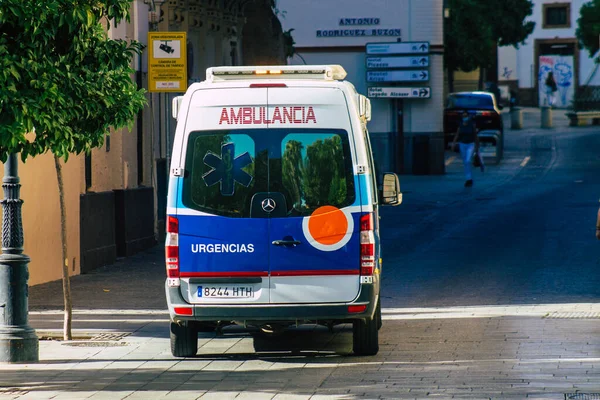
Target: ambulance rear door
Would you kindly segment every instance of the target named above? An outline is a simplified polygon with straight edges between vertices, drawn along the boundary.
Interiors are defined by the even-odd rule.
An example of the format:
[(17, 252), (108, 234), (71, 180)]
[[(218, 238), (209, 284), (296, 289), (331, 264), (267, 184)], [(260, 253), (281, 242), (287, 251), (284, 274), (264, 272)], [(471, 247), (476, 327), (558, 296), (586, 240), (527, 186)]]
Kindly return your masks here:
[(268, 158), (266, 152), (258, 147), (256, 130), (268, 130), (260, 111), (266, 112), (267, 94), (266, 88), (221, 88), (197, 90), (193, 93), (187, 115), (184, 140), (181, 146), (181, 153), (184, 176), (179, 179), (176, 210), (179, 223), (179, 238), (181, 293), (192, 304), (257, 304), (269, 302), (269, 253), (271, 246), (268, 240), (268, 219), (254, 217), (252, 211), (255, 195), (268, 191)]
[(314, 87), (290, 86), (268, 89), (268, 109), (269, 135), (275, 143), (269, 150), (269, 200), (263, 204), (272, 209), (269, 220), (270, 302), (277, 304), (350, 302), (358, 296), (360, 285), (360, 243), (361, 189), (355, 173), (356, 158), (348, 103), (343, 91), (338, 88), (314, 85)]

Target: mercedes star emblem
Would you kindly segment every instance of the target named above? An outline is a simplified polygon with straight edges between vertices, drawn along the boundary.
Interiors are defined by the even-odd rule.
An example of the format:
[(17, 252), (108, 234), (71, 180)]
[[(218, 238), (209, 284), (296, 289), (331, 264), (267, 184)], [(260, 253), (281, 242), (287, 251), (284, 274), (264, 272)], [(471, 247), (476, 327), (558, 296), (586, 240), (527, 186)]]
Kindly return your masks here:
[(265, 212), (270, 213), (276, 208), (276, 204), (274, 200), (270, 198), (263, 200), (262, 203), (261, 202), (262, 208)]

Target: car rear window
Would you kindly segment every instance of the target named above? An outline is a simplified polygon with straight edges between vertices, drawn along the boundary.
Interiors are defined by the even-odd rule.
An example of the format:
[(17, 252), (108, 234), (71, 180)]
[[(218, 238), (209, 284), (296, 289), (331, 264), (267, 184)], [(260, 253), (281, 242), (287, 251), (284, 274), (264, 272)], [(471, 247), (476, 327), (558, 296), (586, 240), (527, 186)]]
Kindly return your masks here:
[(447, 108), (478, 108), (491, 109), (494, 107), (492, 97), (488, 95), (452, 95), (448, 97), (448, 101)]
[(330, 205), (340, 208), (353, 204), (355, 200), (354, 180), (350, 149), (347, 132), (341, 130), (251, 129), (243, 130), (192, 132), (189, 137), (186, 154), (182, 201), (186, 207), (216, 215), (245, 218), (250, 217), (252, 199), (255, 194), (263, 192), (275, 192), (283, 194), (286, 200), (287, 216), (298, 216), (309, 215), (316, 209), (324, 205)]

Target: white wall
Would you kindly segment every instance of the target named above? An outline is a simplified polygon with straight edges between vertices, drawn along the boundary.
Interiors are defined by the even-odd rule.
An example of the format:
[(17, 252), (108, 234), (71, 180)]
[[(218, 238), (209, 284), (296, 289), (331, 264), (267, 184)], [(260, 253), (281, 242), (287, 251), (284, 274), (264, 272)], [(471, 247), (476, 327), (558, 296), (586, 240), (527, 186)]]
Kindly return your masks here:
[[(301, 54), (307, 63), (316, 65), (325, 64), (339, 64), (347, 71), (348, 75), (347, 80), (353, 83), (360, 94), (367, 95), (367, 87), (365, 79), (366, 73), (366, 68), (365, 55), (360, 53), (351, 52), (347, 53), (336, 53), (319, 52), (315, 53), (311, 53)], [(371, 99), (372, 105), (372, 119), (367, 128), (373, 132), (391, 132), (394, 128), (390, 117), (389, 100), (379, 99)], [(297, 64), (301, 65), (305, 63), (298, 57), (294, 57), (289, 64)], [(358, 77), (364, 77), (361, 79), (353, 79)]]
[[(583, 50), (580, 54), (579, 64), (580, 68), (579, 77), (579, 85), (585, 85), (600, 86), (600, 68), (599, 64), (596, 64), (593, 58), (590, 58), (587, 50)], [(598, 52), (595, 56), (598, 57)]]
[[(410, 29), (409, 11), (412, 0), (277, 0), (277, 7), (280, 11), (279, 16), (284, 30), (294, 29), (293, 35), (298, 47), (352, 46), (364, 46), (367, 42), (388, 41), (396, 41), (396, 37), (363, 36), (359, 37), (317, 37), (317, 30), (368, 29), (402, 29), (401, 35), (403, 41), (412, 40), (409, 33)], [(375, 26), (339, 26), (340, 18), (380, 18), (380, 23)], [(419, 0), (424, 3), (432, 0)]]
[[(430, 54), (430, 65), (429, 69), (430, 79), (427, 85), (431, 87), (432, 98), (425, 100), (417, 99), (404, 101), (406, 117), (404, 123), (406, 132), (443, 132), (444, 76), (443, 54)], [(405, 41), (429, 41), (431, 45), (443, 45), (443, 0), (411, 0), (410, 5), (410, 25), (409, 38)]]
[(499, 81), (505, 81), (514, 80), (518, 79), (517, 62), (517, 48), (511, 46), (498, 47), (498, 77)]
[[(537, 23), (534, 31), (527, 40), (525, 44), (520, 46), (517, 51), (516, 62), (517, 76), (519, 80), (519, 87), (524, 88), (534, 88), (537, 77), (537, 71), (534, 71), (535, 65), (535, 39), (576, 39), (577, 20), (580, 15), (579, 11), (581, 7), (588, 0), (571, 0), (571, 25), (569, 28), (551, 29), (543, 29), (543, 5), (547, 4), (568, 2), (568, 0), (534, 0), (534, 4), (533, 15), (528, 19)], [(596, 66), (586, 50), (580, 50), (578, 55), (579, 57), (579, 84), (582, 85), (586, 83), (588, 78)], [(499, 51), (499, 58), (500, 67), (507, 62), (510, 66), (512, 54), (503, 51)], [(597, 73), (595, 77), (589, 84), (594, 85), (600, 85), (600, 73)]]
[[(433, 46), (443, 44), (443, 0), (342, 0), (278, 0), (277, 5), (284, 30), (295, 29), (292, 33), (297, 48), (308, 64), (341, 64), (348, 73), (347, 79), (354, 84), (360, 93), (365, 94), (369, 85), (366, 81), (365, 44), (372, 42), (397, 42), (398, 36), (324, 37), (317, 37), (317, 30), (392, 29), (401, 29), (401, 41), (428, 41)], [(443, 128), (442, 114), (443, 106), (443, 54), (430, 54), (430, 81), (422, 84), (401, 83), (397, 86), (432, 86), (432, 99), (404, 99), (404, 129), (406, 134), (413, 132), (442, 132)], [(396, 120), (391, 99), (372, 99), (373, 117), (369, 125), (370, 132), (390, 132), (395, 130)], [(341, 18), (380, 18), (380, 23), (375, 26), (340, 26)], [(290, 61), (295, 64), (303, 62), (297, 57)], [(323, 51), (322, 48), (332, 48), (332, 51)], [(348, 51), (343, 51), (343, 47), (349, 47)]]

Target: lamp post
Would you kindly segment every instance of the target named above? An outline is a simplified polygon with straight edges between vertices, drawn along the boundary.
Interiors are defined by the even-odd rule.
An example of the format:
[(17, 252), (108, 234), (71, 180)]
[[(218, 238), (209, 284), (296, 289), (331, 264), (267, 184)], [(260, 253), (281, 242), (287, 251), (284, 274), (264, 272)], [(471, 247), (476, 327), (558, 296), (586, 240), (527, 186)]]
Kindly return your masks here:
[(21, 362), (37, 362), (39, 358), (39, 342), (34, 330), (28, 324), (28, 283), (29, 274), (28, 269), (29, 257), (23, 254), (23, 234), (21, 212), (22, 201), (20, 197), (20, 180), (18, 176), (18, 161), (17, 154), (10, 154), (4, 165), (4, 177), (2, 181), (2, 186), (4, 193), (4, 199), (0, 202), (2, 206), (2, 254), (0, 254), (0, 362), (16, 363)]

